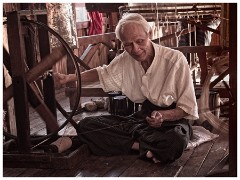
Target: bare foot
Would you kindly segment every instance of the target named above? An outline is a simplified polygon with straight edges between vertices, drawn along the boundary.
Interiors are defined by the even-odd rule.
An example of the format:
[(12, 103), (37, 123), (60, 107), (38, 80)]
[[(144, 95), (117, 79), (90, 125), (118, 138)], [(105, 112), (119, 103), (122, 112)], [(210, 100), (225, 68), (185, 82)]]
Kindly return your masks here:
[[(150, 159), (151, 158), (152, 159), (154, 163), (160, 163), (160, 161), (154, 157), (151, 151), (147, 151), (146, 156), (146, 157)], [(138, 142), (134, 142), (132, 146), (132, 149), (135, 150), (139, 150), (139, 143)]]
[(132, 149), (135, 150), (139, 150), (139, 143), (138, 142), (134, 142), (133, 146), (132, 144)]
[(146, 154), (146, 155), (147, 158), (151, 158), (152, 159), (154, 163), (160, 163), (160, 161), (154, 157), (151, 151), (148, 151)]

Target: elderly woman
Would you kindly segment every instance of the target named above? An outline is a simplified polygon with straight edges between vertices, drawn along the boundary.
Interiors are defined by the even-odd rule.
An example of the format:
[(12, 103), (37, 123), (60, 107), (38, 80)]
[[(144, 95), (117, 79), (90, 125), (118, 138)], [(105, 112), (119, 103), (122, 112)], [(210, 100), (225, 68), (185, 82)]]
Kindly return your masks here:
[[(99, 81), (104, 91), (121, 91), (132, 101), (138, 103), (142, 103), (142, 110), (130, 116), (125, 117), (113, 115), (109, 115), (88, 117), (79, 122), (78, 134), (81, 141), (88, 144), (91, 151), (97, 155), (105, 155), (128, 154), (132, 149), (139, 150), (140, 158), (148, 158), (156, 162), (166, 163), (172, 162), (181, 156), (188, 143), (192, 133), (191, 126), (188, 121), (198, 119), (198, 112), (193, 83), (187, 60), (181, 52), (154, 43), (150, 40), (151, 34), (151, 29), (147, 21), (141, 15), (132, 13), (134, 14), (126, 14), (119, 22), (115, 31), (117, 38), (121, 41), (125, 51), (116, 57), (109, 65), (105, 65), (86, 71), (81, 74), (82, 81), (89, 82)], [(77, 77), (73, 74), (68, 75), (62, 75), (58, 77), (62, 84), (71, 81), (75, 81)]]

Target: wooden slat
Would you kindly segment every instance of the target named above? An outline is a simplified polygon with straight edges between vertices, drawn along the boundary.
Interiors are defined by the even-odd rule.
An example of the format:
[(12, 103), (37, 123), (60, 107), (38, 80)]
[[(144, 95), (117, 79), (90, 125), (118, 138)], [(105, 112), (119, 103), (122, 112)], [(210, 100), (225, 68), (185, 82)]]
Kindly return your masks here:
[(111, 163), (109, 163), (110, 168), (111, 167), (108, 171), (108, 172), (104, 174), (104, 177), (118, 177), (134, 162), (135, 162), (138, 156), (137, 154), (133, 154), (133, 155), (115, 156), (116, 157), (111, 160)]
[(103, 88), (82, 88), (82, 96), (85, 97), (108, 97), (108, 94), (101, 89)]
[[(136, 155), (131, 155), (133, 156), (127, 155), (129, 156), (114, 156), (110, 157), (98, 156), (91, 156), (91, 158), (87, 161), (84, 162), (83, 166), (84, 166), (81, 171), (77, 176), (86, 177), (95, 177), (112, 176), (117, 177), (129, 166), (137, 159)], [(94, 166), (93, 164), (94, 161)]]
[(199, 169), (200, 169), (202, 164), (205, 160), (205, 159), (211, 148), (213, 144), (213, 142), (207, 142), (203, 144), (202, 144), (194, 149), (194, 151), (190, 158), (182, 169), (180, 173), (179, 172), (179, 177), (195, 177), (198, 173)]
[(19, 14), (16, 12), (12, 12), (14, 13), (9, 13), (7, 17), (8, 21), (7, 26), (8, 26), (7, 33), (8, 31), (9, 52), (11, 61), (12, 75), (12, 85), (7, 88), (6, 90), (12, 86), (12, 90), (14, 97), (14, 101), (17, 131), (18, 139), (17, 137), (18, 145), (18, 151), (22, 153), (30, 152), (30, 134), (28, 109), (27, 94), (26, 79), (24, 75), (25, 73), (25, 65), (24, 58), (25, 60), (24, 48), (24, 44), (23, 40)]
[(219, 162), (219, 157), (224, 157), (224, 156), (228, 150), (228, 136), (224, 135), (225, 134), (220, 134), (220, 137), (215, 140), (217, 141), (214, 141), (214, 144), (209, 153), (207, 158), (199, 172), (197, 176), (203, 177), (207, 175), (210, 170)]
[[(99, 48), (100, 46), (100, 44), (97, 44), (93, 46), (88, 46), (86, 50), (84, 52), (80, 58), (80, 60), (81, 60), (86, 64), (88, 65), (94, 55)], [(87, 70), (91, 69), (90, 68), (90, 67), (87, 68), (83, 67)]]
[[(92, 156), (93, 159), (91, 159), (86, 163), (84, 164), (84, 168), (81, 173), (80, 173), (76, 176), (89, 177), (94, 177), (92, 176), (99, 177), (116, 177), (120, 176), (125, 169), (126, 169), (136, 160), (137, 156), (135, 155), (127, 155), (123, 156), (119, 156), (105, 157), (100, 157)], [(93, 167), (91, 162), (94, 158), (95, 159), (95, 163)]]
[(191, 155), (193, 151), (194, 150), (187, 150), (189, 151), (184, 151), (183, 155), (177, 160), (174, 162), (170, 164), (164, 165), (159, 163), (155, 164), (153, 162), (149, 161), (145, 161), (138, 159), (120, 176), (123, 177), (147, 177), (145, 176), (152, 177), (174, 177), (182, 168), (185, 164)]
[(208, 64), (206, 56), (206, 52), (198, 52), (197, 54), (199, 58), (199, 62), (201, 70), (200, 83), (201, 84), (203, 84), (205, 81), (206, 77), (208, 73)]
[(141, 160), (138, 159), (120, 176), (123, 177), (138, 177), (151, 176), (152, 173), (152, 176), (156, 176), (156, 169), (157, 171), (157, 172), (163, 174), (165, 167), (159, 164), (154, 164), (154, 163)]
[[(25, 77), (23, 76), (25, 75), (26, 82), (30, 83), (34, 81), (47, 70), (52, 67), (55, 63), (61, 59), (66, 53), (65, 49), (63, 47), (59, 47), (59, 48), (54, 49), (52, 53), (47, 56), (37, 65), (28, 71), (28, 72), (21, 76)], [(4, 92), (4, 97), (3, 101), (5, 102), (12, 97), (13, 86), (9, 86)], [(24, 72), (25, 70), (25, 65), (24, 67)], [(16, 57), (17, 59), (20, 57)], [(12, 59), (14, 59), (13, 57)]]
[(51, 177), (51, 174), (56, 171), (60, 171), (59, 170), (51, 169), (37, 169), (33, 170), (36, 172), (32, 172), (30, 171), (34, 168), (30, 168), (29, 171), (24, 172), (23, 176), (24, 175), (26, 177)]
[(107, 44), (111, 45), (111, 40), (115, 40), (116, 37), (114, 32), (110, 33), (108, 33), (97, 35), (88, 36), (78, 37), (78, 42), (79, 46), (87, 45), (92, 44), (98, 43), (100, 42), (109, 43)]
[(59, 169), (70, 169), (74, 168), (77, 164), (85, 159), (89, 154), (89, 153), (88, 149), (86, 145), (83, 145), (77, 149), (67, 152), (59, 154), (43, 153), (20, 154), (8, 153), (10, 154), (4, 154), (3, 157), (4, 167), (9, 167), (16, 168), (14, 167), (20, 168), (18, 167), (31, 168), (43, 168), (50, 169), (48, 168)]
[[(20, 177), (34, 177), (34, 176), (38, 177), (40, 173), (41, 175), (43, 170), (43, 169), (42, 169), (31, 168), (27, 169), (17, 176)], [(47, 174), (45, 173), (44, 173), (45, 175)]]
[(215, 80), (211, 82), (209, 88), (211, 89), (216, 85), (222, 80), (229, 74), (229, 67), (228, 69), (219, 75)]
[[(237, 80), (237, 63), (238, 59), (237, 54), (237, 46), (238, 48), (237, 41), (237, 16), (233, 14), (238, 12), (237, 11), (237, 3), (230, 3), (229, 6), (229, 17), (229, 33), (229, 51), (230, 49), (229, 56), (230, 80), (229, 80), (232, 93), (234, 100), (237, 101), (237, 96), (238, 88), (237, 90), (238, 85)], [(233, 177), (237, 176), (237, 170), (238, 172), (237, 163), (237, 133), (237, 126), (238, 128), (237, 121), (238, 121), (237, 116), (237, 102), (235, 102), (231, 107), (230, 105), (229, 120), (230, 124), (229, 125), (230, 129), (229, 134), (231, 141), (229, 141), (229, 170), (229, 174), (232, 178)]]
[(172, 48), (180, 51), (184, 53), (196, 53), (211, 52), (218, 52), (222, 50), (221, 46), (191, 46), (193, 47), (189, 46), (183, 46), (179, 47), (174, 47)]
[(184, 35), (192, 32), (196, 29), (193, 27), (192, 26), (190, 30), (187, 28), (177, 32), (163, 36), (159, 38), (152, 40), (153, 42), (158, 43), (160, 40), (160, 42), (163, 41), (173, 38), (175, 38), (180, 35)]
[[(81, 97), (108, 97), (108, 94), (105, 92), (104, 92), (102, 88), (86, 88), (82, 87), (81, 92)], [(66, 90), (66, 95), (67, 97), (72, 95), (72, 93), (76, 92), (76, 88), (71, 87), (67, 87)]]
[(23, 173), (24, 171), (28, 171), (28, 169), (26, 168), (5, 168), (7, 167), (3, 168), (3, 177), (16, 177)]

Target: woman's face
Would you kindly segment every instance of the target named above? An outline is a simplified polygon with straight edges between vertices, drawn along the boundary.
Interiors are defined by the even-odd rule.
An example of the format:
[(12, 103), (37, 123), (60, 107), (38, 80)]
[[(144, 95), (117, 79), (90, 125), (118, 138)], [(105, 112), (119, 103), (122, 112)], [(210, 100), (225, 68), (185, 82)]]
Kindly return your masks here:
[(153, 56), (151, 40), (149, 38), (149, 34), (145, 32), (143, 28), (137, 24), (133, 23), (124, 25), (123, 30), (121, 36), (122, 43), (124, 47), (125, 50), (136, 60), (140, 62), (147, 61), (148, 61), (149, 56)]

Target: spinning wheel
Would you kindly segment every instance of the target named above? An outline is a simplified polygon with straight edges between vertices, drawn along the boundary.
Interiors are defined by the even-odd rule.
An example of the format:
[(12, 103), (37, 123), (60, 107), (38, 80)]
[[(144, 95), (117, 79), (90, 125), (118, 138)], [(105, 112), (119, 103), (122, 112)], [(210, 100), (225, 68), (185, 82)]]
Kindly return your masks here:
[[(227, 133), (229, 132), (229, 124), (225, 122), (220, 120), (217, 116), (212, 113), (209, 107), (209, 89), (212, 89), (215, 85), (221, 81), (222, 81), (227, 90), (229, 94), (229, 101), (227, 105), (227, 106), (232, 104), (236, 102), (234, 100), (230, 89), (227, 83), (223, 80), (229, 73), (228, 65), (229, 61), (229, 55), (227, 54), (217, 57), (210, 70), (204, 82), (202, 89), (202, 94), (199, 100), (199, 108), (200, 112), (199, 113), (200, 119), (208, 120), (208, 121), (213, 127), (222, 132), (226, 134)], [(211, 83), (211, 79), (214, 74), (219, 74), (217, 78), (213, 81)], [(221, 106), (220, 104), (219, 106), (214, 108), (220, 108)]]
[[(81, 90), (81, 78), (80, 73), (79, 66), (76, 60), (76, 56), (73, 53), (71, 49), (61, 36), (56, 32), (52, 29), (43, 23), (31, 20), (24, 19), (20, 20), (21, 24), (29, 27), (32, 29), (43, 29), (48, 32), (55, 36), (61, 43), (63, 47), (56, 48), (53, 52), (46, 56), (36, 65), (32, 68), (25, 71), (24, 75), (23, 75), (26, 81), (28, 94), (28, 98), (31, 97), (29, 101), (31, 105), (35, 104), (38, 108), (34, 107), (46, 124), (46, 126), (50, 133), (39, 137), (34, 137), (30, 135), (31, 145), (36, 143), (43, 142), (52, 137), (56, 136), (61, 129), (62, 129), (70, 122), (75, 129), (78, 124), (72, 119), (79, 105)], [(41, 80), (42, 75), (46, 73), (50, 68), (66, 54), (69, 55), (74, 65), (76, 70), (76, 74), (78, 78), (77, 81), (77, 96), (75, 104), (70, 113), (67, 113), (61, 105), (56, 100), (56, 106), (58, 110), (62, 113), (66, 120), (62, 125), (58, 125), (56, 117), (49, 107), (44, 103), (44, 99), (40, 90), (36, 82), (37, 80)], [(4, 90), (3, 94), (4, 98), (4, 102), (10, 99), (15, 93), (13, 84)], [(13, 139), (18, 140), (18, 136), (14, 136), (8, 132), (4, 131), (4, 135), (9, 138)], [(8, 24), (5, 21), (4, 24)], [(11, 51), (10, 56), (11, 58)], [(38, 33), (37, 32), (32, 33)]]

